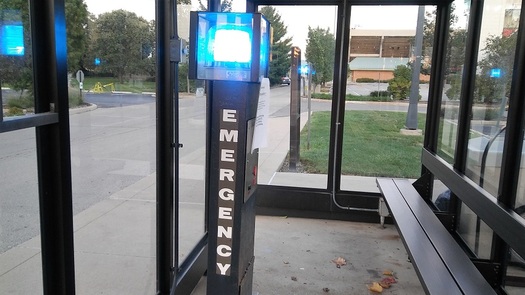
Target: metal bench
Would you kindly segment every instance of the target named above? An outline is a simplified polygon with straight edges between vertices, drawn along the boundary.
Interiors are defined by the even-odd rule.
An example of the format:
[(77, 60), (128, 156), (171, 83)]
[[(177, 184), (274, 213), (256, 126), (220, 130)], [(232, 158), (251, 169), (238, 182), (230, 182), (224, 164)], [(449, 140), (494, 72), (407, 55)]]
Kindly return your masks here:
[(497, 294), (481, 274), (465, 252), (442, 224), (428, 205), (408, 180), (403, 179), (377, 178), (377, 184), (400, 233), (403, 242), (424, 289), (427, 294)]

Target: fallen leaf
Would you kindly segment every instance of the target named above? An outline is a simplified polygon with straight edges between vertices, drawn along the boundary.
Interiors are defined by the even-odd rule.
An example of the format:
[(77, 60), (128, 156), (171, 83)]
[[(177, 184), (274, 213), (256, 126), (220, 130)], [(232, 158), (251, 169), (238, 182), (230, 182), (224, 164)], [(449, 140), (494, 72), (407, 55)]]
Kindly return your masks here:
[(323, 287), (323, 291), (326, 293), (327, 293), (331, 290), (330, 289), (325, 287), (324, 289)]
[(283, 261), (284, 264), (289, 264), (289, 262), (287, 261)]
[(386, 277), (384, 278), (383, 278), (381, 282), (387, 283), (388, 284), (392, 284), (397, 283), (396, 279), (393, 277)]
[(368, 290), (373, 291), (371, 292), (382, 293), (383, 289), (383, 287), (377, 282), (373, 282), (372, 285), (367, 285)]
[(291, 278), (292, 281), (297, 281), (297, 277), (293, 276)]
[(391, 270), (384, 270), (383, 273), (383, 275), (392, 276), (394, 276), (394, 272)]
[(383, 281), (381, 281), (380, 283), (379, 281), (379, 285), (383, 288), (386, 289), (390, 288), (391, 284), (387, 282)]
[(340, 267), (345, 265), (347, 264), (345, 259), (341, 257), (339, 257), (331, 261), (334, 263), (335, 263), (337, 268), (341, 268)]

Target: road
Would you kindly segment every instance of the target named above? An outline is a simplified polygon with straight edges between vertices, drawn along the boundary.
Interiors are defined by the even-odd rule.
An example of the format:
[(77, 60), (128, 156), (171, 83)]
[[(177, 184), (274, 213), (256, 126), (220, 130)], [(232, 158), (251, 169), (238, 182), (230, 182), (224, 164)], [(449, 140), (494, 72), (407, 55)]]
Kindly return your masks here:
[[(85, 101), (95, 103), (100, 107), (94, 111), (70, 114), (71, 136), (71, 149), (74, 215), (118, 192), (155, 172), (156, 167), (155, 154), (156, 118), (155, 97), (151, 95), (107, 94), (86, 94)], [(33, 129), (25, 129), (0, 134), (0, 186), (2, 190), (0, 197), (0, 253), (5, 251), (39, 234), (39, 219), (36, 157), (35, 146), (35, 133)], [(179, 111), (180, 143), (184, 144), (180, 151), (180, 193), (182, 203), (198, 205), (204, 203), (205, 116), (206, 106), (204, 97), (181, 96)], [(289, 116), (289, 85), (271, 89), (270, 117), (278, 117)], [(383, 110), (406, 111), (408, 104), (347, 102), (345, 107), (349, 110)], [(311, 100), (312, 111), (331, 111), (331, 101), (328, 100)], [(307, 99), (302, 98), (302, 110), (307, 111)]]

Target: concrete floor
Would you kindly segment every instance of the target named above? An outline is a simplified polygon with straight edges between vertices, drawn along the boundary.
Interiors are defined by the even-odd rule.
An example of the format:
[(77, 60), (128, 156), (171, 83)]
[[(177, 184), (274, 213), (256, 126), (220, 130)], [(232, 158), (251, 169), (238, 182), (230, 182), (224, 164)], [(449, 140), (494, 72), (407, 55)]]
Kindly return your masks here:
[[(253, 293), (261, 295), (273, 294), (373, 294), (367, 288), (367, 284), (382, 280), (384, 270), (393, 271), (398, 281), (382, 294), (425, 294), (420, 283), (394, 226), (389, 224), (384, 228), (377, 224), (279, 217), (257, 216), (256, 223), (255, 259)], [(205, 280), (204, 278), (192, 294), (206, 294)], [(345, 258), (347, 264), (337, 268), (333, 261), (339, 257)]]

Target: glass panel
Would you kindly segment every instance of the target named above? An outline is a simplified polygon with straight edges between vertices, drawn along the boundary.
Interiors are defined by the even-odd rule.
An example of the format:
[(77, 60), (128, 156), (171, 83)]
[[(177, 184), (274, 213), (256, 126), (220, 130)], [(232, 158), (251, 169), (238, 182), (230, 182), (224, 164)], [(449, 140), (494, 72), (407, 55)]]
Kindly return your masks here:
[[(467, 32), (467, 24), (470, 2), (468, 1), (456, 0), (453, 7), (449, 31), (449, 37), (445, 62), (445, 83), (443, 89), (442, 101), (440, 119), (440, 125), (438, 141), (438, 155), (450, 163), (453, 163), (453, 157), (455, 152), (457, 129), (458, 114), (461, 88), (463, 75), (463, 67), (465, 56), (465, 48)], [(434, 38), (431, 33), (428, 37)]]
[[(77, 281), (77, 290), (81, 293), (86, 291), (103, 293), (115, 290), (142, 290), (146, 293), (153, 293), (155, 289), (155, 195), (156, 188), (155, 167), (155, 104), (151, 96), (141, 95), (116, 95), (106, 94), (86, 94), (85, 99), (88, 102), (99, 98), (111, 103), (118, 101), (121, 106), (107, 108), (91, 105), (70, 115), (75, 237), (75, 261)], [(135, 100), (142, 100), (142, 103), (135, 104)], [(129, 271), (114, 271), (126, 269)]]
[(510, 252), (510, 260), (509, 264), (507, 268), (507, 273), (505, 291), (510, 295), (514, 295), (523, 294), (525, 286), (523, 286), (523, 281), (525, 278), (525, 260), (522, 256), (518, 255), (515, 251), (511, 249)]
[(458, 231), (459, 234), (474, 253), (481, 259), (490, 259), (493, 235), (493, 231), (468, 207), (464, 204), (461, 205), (461, 216)]
[(451, 192), (449, 188), (442, 183), (439, 179), (435, 179), (434, 182), (433, 186), (433, 190), (432, 201), (438, 210), (443, 211), (447, 211), (449, 207), (449, 204)]
[(519, 175), (517, 194), (516, 198), (515, 207), (515, 211), (523, 218), (525, 218), (525, 144), (522, 153), (521, 163), (521, 167)]
[[(298, 6), (276, 6), (274, 7), (263, 7), (259, 8), (272, 24), (273, 34), (272, 59), (270, 63), (270, 82), (272, 86), (271, 92), (268, 125), (268, 146), (259, 150), (259, 167), (258, 184), (266, 184), (305, 187), (326, 188), (327, 178), (330, 125), (331, 93), (335, 47), (334, 29), (336, 20), (336, 7), (332, 6), (317, 7), (313, 6), (300, 6), (301, 18), (296, 18)], [(289, 80), (295, 76), (292, 72), (290, 56), (292, 46), (297, 46), (301, 51), (301, 65), (310, 67), (303, 67), (303, 71), (298, 73), (296, 82)], [(291, 114), (291, 89), (299, 89), (300, 109), (300, 119), (292, 123)], [(291, 131), (291, 124), (301, 129), (299, 144), (292, 146), (290, 138)], [(299, 154), (299, 161), (293, 161)], [(290, 161), (289, 150), (293, 153)], [(310, 98), (322, 98), (314, 101)], [(294, 116), (298, 111), (294, 108)]]
[(0, 103), (2, 103), (3, 111), (0, 117), (6, 120), (10, 117), (19, 116), (34, 112), (33, 82), (31, 44), (31, 33), (28, 10), (28, 1), (1, 1), (0, 6), (0, 83), (2, 90), (0, 97)]
[[(89, 12), (94, 14), (89, 20), (81, 18), (80, 22), (86, 21), (85, 30), (90, 38), (84, 51), (83, 69), (85, 76), (83, 83), (82, 99), (86, 104), (70, 109), (71, 143), (75, 244), (76, 289), (79, 294), (112, 293), (133, 294), (153, 294), (156, 288), (155, 267), (156, 243), (155, 238), (156, 170), (156, 119), (154, 61), (154, 3), (129, 3), (109, 1), (85, 1)], [(70, 87), (79, 92), (79, 84), (73, 75)]]
[(510, 89), (517, 35), (517, 26), (519, 19), (519, 13), (520, 1), (508, 1), (503, 5), (499, 3), (485, 2), (481, 33), (479, 58), (474, 101), (475, 103), (472, 110), (472, 115), (466, 174), (493, 195), (497, 195), (506, 122), (506, 115), (507, 101)]
[[(519, 20), (519, 11), (514, 10), (521, 3), (516, 1), (507, 1), (507, 4), (488, 2), (484, 3), (478, 62), (478, 70), (476, 74), (476, 81), (469, 142), (466, 175), (481, 186), (492, 195), (497, 196), (498, 189), (505, 132), (507, 101), (510, 89), (517, 35), (517, 20)], [(482, 258), (489, 258), (492, 245), (492, 232), (468, 207), (463, 204), (461, 213), (459, 233), (467, 242), (473, 251)]]
[(42, 268), (41, 257), (39, 205), (35, 137), (35, 129), (25, 129), (17, 131), (0, 134), (0, 186), (1, 190), (0, 199), (0, 294), (30, 294), (42, 289)]
[(197, 88), (193, 94), (185, 94), (181, 93), (181, 98), (179, 102), (179, 141), (183, 146), (180, 150), (179, 169), (180, 174), (179, 181), (179, 262), (182, 263), (184, 258), (202, 237), (205, 230), (205, 198), (206, 130), (206, 99), (202, 82), (197, 82)]
[[(429, 19), (425, 19), (424, 11), (431, 11), (434, 7), (422, 7), (422, 17), (418, 18), (419, 11), (418, 6), (360, 6), (352, 8), (350, 39), (349, 74), (347, 84), (345, 123), (343, 141), (341, 189), (358, 191), (377, 191), (375, 176), (413, 178), (419, 177), (421, 148), (423, 140), (422, 132), (428, 95), (428, 89), (430, 58), (430, 45), (423, 46), (425, 22), (435, 22), (435, 16), (429, 13)], [(409, 103), (411, 95), (415, 100), (412, 109), (409, 113)], [(412, 78), (412, 65), (418, 63), (419, 74), (415, 70)], [(420, 39), (416, 34), (419, 24), (421, 31)], [(406, 127), (409, 121), (415, 122), (415, 126)], [(417, 84), (411, 89), (412, 81)], [(415, 43), (420, 40), (421, 45)]]
[[(205, 197), (206, 139), (206, 100), (205, 85), (203, 81), (188, 80), (188, 63), (181, 63), (179, 67), (179, 116), (178, 120), (179, 142), (183, 145), (179, 150), (179, 195), (179, 206), (178, 223), (179, 235), (178, 239), (179, 247), (179, 265), (205, 233)], [(180, 37), (189, 43), (189, 15), (192, 5), (178, 5), (179, 29)]]

